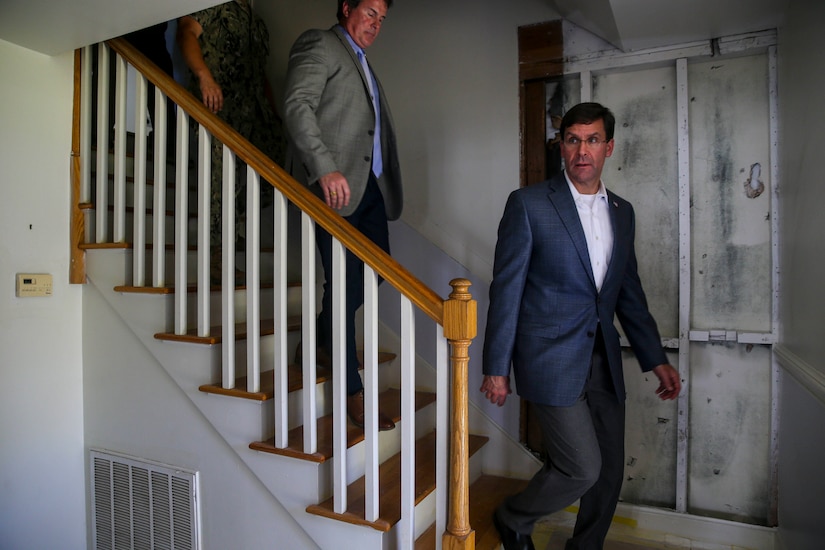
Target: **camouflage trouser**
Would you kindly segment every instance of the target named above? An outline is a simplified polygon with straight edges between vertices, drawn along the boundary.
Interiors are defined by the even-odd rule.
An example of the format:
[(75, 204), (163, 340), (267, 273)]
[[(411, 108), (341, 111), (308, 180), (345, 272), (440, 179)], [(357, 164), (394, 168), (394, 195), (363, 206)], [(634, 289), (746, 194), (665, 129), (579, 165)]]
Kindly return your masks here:
[[(225, 121), (281, 167), (285, 163), (286, 140), (280, 121), (272, 110), (262, 113), (254, 113), (237, 121), (228, 116)], [(222, 217), (223, 144), (213, 137), (211, 141), (211, 193), (210, 216), (210, 242), (212, 250), (224, 248), (235, 249), (234, 243), (222, 244)], [(234, 242), (246, 235), (246, 189), (247, 185), (246, 164), (236, 157), (235, 164), (235, 178), (234, 203), (235, 221)], [(261, 177), (260, 186), (260, 207), (265, 208), (272, 204), (273, 190), (271, 185)], [(190, 158), (198, 159), (198, 124), (190, 120)], [(225, 116), (232, 113), (221, 113)]]

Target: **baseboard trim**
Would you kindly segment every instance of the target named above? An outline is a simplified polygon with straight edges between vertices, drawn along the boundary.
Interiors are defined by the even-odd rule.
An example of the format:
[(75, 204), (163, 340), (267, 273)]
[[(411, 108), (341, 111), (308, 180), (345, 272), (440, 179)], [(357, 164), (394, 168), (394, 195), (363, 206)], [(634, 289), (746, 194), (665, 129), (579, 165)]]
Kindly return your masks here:
[(663, 532), (690, 540), (755, 549), (773, 549), (775, 544), (776, 529), (761, 526), (687, 514), (656, 508), (620, 503), (615, 516), (635, 521), (639, 529)]
[(778, 344), (773, 347), (778, 364), (814, 396), (825, 407), (825, 374), (781, 344)]
[[(777, 530), (773, 528), (687, 514), (659, 508), (623, 503), (619, 503), (613, 519), (613, 525), (607, 539), (636, 541), (647, 540), (675, 548), (703, 548), (710, 544), (714, 547), (760, 550), (777, 550)], [(565, 525), (571, 530), (579, 507), (574, 505), (549, 517), (548, 521), (553, 524)]]

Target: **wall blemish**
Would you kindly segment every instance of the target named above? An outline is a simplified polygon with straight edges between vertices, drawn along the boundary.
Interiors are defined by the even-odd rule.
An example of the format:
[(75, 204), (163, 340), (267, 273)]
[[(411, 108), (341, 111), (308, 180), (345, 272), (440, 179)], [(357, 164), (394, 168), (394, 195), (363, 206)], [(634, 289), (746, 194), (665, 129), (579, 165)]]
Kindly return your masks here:
[(750, 168), (750, 177), (745, 181), (744, 186), (747, 197), (753, 199), (760, 196), (764, 190), (764, 183), (760, 180), (761, 170), (761, 163), (753, 163)]

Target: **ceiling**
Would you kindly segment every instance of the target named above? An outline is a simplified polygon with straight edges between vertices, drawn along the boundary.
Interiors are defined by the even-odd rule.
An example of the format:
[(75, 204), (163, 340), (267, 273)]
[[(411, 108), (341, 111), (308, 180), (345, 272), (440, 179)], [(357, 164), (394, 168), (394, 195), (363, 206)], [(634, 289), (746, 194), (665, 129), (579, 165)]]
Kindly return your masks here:
[(118, 36), (221, 3), (226, 0), (0, 0), (0, 39), (48, 55), (62, 54), (87, 45)]
[(690, 42), (777, 28), (781, 23), (787, 0), (547, 0), (565, 19), (593, 33), (623, 51), (630, 51)]
[[(545, 0), (569, 21), (593, 33), (622, 50), (629, 51), (768, 29), (779, 27), (787, 0)], [(0, 39), (48, 55), (55, 55), (168, 20), (220, 3), (225, 0), (0, 0)]]

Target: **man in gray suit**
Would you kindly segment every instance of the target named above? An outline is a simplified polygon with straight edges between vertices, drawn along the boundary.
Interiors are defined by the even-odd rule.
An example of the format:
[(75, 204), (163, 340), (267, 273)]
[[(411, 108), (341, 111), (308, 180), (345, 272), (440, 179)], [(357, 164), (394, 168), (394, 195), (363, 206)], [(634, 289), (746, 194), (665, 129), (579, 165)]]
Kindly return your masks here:
[(656, 324), (649, 311), (638, 273), (634, 246), (635, 220), (632, 205), (605, 188), (600, 178), (604, 162), (613, 152), (615, 119), (608, 109), (595, 103), (582, 103), (568, 110), (560, 126), (564, 172), (545, 182), (520, 189), (510, 194), (499, 228), (484, 346), (482, 391), (490, 401), (502, 406), (510, 392), (511, 364), (519, 396), (533, 403), (548, 459), (523, 491), (509, 498), (496, 510), (494, 521), (506, 550), (534, 548), (530, 537), (535, 521), (581, 499), (576, 525), (566, 549), (601, 550), (618, 500), (623, 476), (625, 391), (619, 335), (613, 323), (616, 314), (644, 372), (653, 371), (661, 383), (656, 391), (661, 399), (675, 399), (682, 388), (677, 370), (667, 362)]
[[(392, 0), (338, 0), (338, 24), (327, 30), (309, 30), (298, 38), (291, 49), (285, 87), (284, 112), (289, 141), (286, 169), (298, 180), (305, 184), (363, 234), (389, 253), (388, 221), (400, 217), (403, 204), (401, 180), (393, 122), (386, 95), (364, 52), (376, 39)], [(358, 370), (355, 337), (355, 312), (363, 302), (363, 263), (348, 251), (346, 265), (346, 329), (348, 415), (356, 425), (363, 426), (364, 413), (363, 386)], [(318, 362), (328, 357), (331, 349), (332, 284), (329, 276), (332, 272), (331, 236), (319, 227), (315, 236), (326, 277), (321, 313), (318, 318)], [(379, 429), (388, 430), (394, 427), (393, 420), (379, 412)]]

